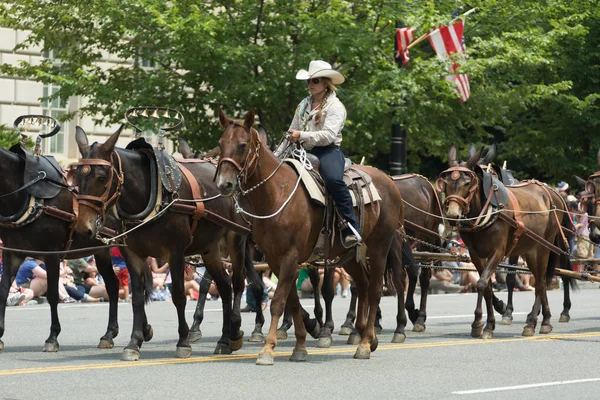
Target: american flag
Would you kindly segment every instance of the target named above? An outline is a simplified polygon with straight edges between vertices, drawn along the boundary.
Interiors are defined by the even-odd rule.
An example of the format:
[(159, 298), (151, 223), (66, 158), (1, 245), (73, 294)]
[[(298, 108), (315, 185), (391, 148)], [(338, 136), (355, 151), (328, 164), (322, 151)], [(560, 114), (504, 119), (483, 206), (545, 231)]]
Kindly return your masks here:
[(408, 50), (408, 45), (413, 41), (414, 37), (414, 28), (400, 28), (396, 30), (396, 34), (397, 50), (396, 57), (402, 61), (403, 66), (406, 66), (410, 58)]
[[(448, 26), (442, 26), (431, 32), (428, 38), (434, 50), (440, 59), (445, 60), (450, 59), (450, 55), (454, 53), (464, 53), (465, 49), (463, 40), (464, 24), (464, 19)], [(454, 64), (448, 68), (451, 74), (446, 77), (447, 80), (456, 84), (456, 89), (460, 97), (460, 101), (465, 102), (470, 96), (469, 76), (466, 74), (453, 74), (459, 66), (454, 56)]]

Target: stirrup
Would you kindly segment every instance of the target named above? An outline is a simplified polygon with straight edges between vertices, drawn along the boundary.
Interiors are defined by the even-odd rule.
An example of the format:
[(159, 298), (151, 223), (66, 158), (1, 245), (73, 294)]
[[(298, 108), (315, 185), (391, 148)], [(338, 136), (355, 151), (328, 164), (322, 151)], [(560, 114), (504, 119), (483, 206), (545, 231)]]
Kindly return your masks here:
[(353, 233), (343, 238), (342, 239), (342, 246), (347, 249), (349, 249), (355, 246), (359, 246), (360, 245), (362, 241), (362, 237), (361, 236), (351, 224), (347, 224), (348, 228), (350, 228)]

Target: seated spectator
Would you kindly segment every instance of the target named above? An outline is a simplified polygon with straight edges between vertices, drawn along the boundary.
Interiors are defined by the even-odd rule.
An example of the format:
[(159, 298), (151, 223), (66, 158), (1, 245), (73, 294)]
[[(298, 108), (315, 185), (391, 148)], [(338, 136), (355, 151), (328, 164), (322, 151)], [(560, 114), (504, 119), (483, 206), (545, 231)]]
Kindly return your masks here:
[(127, 269), (126, 263), (118, 247), (111, 247), (111, 258), (114, 271), (118, 279), (119, 283), (119, 298), (125, 301), (130, 301), (129, 278), (129, 273)]
[(160, 268), (158, 265), (157, 260), (153, 257), (148, 257), (146, 261), (152, 273), (153, 279), (153, 290), (150, 295), (150, 299), (153, 301), (166, 301), (172, 298), (169, 290), (167, 287), (167, 278), (169, 278), (169, 283), (170, 281), (169, 267), (168, 263), (164, 263)]
[[(313, 297), (313, 286), (311, 281), (310, 281), (307, 268), (301, 268), (297, 282), (297, 289), (299, 292), (299, 298), (308, 297)], [(340, 281), (342, 277), (343, 269), (341, 268), (335, 268), (333, 279), (333, 286), (334, 291)], [(318, 290), (321, 290), (323, 284), (324, 278), (324, 269), (319, 268), (319, 286)]]
[(105, 286), (98, 281), (98, 273), (96, 266), (89, 263), (85, 258), (74, 260), (68, 260), (67, 273), (71, 282), (65, 285), (66, 289), (72, 297), (79, 301), (86, 302), (93, 302), (108, 301), (109, 299)]
[[(14, 306), (21, 305), (24, 301), (33, 299), (33, 292), (29, 289), (23, 289), (31, 293), (31, 297), (30, 298), (22, 291), (17, 286), (15, 280), (11, 284), (6, 302), (6, 306)], [(0, 249), (0, 280), (1, 282), (4, 273), (3, 268), (2, 253), (2, 249)], [(0, 239), (0, 246), (4, 245)], [(10, 279), (8, 276), (4, 279)]]
[[(47, 279), (46, 266), (41, 260), (27, 259), (20, 267), (15, 280), (17, 286), (32, 289), (34, 297), (39, 297), (46, 294), (48, 285)], [(58, 291), (59, 301), (62, 303), (73, 303), (77, 301), (69, 296), (61, 280), (58, 281)], [(60, 263), (61, 269), (63, 264)]]
[(199, 295), (200, 285), (196, 282), (196, 278), (195, 273), (196, 273), (195, 268), (188, 264), (185, 264), (184, 269), (184, 288), (186, 296), (188, 300), (197, 300)]

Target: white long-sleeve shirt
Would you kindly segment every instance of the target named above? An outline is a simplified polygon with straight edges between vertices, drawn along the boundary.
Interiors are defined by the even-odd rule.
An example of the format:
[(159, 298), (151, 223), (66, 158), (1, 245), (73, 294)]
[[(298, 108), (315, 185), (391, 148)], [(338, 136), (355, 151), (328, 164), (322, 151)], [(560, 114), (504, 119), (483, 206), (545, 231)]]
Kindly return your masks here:
[(306, 150), (316, 147), (328, 146), (332, 144), (340, 146), (342, 139), (342, 131), (347, 115), (345, 107), (337, 97), (335, 92), (331, 91), (329, 94), (325, 104), (322, 109), (322, 114), (318, 125), (314, 119), (319, 109), (311, 110), (310, 101), (310, 96), (304, 99), (298, 106), (294, 115), (294, 118), (288, 130), (300, 130), (300, 142)]

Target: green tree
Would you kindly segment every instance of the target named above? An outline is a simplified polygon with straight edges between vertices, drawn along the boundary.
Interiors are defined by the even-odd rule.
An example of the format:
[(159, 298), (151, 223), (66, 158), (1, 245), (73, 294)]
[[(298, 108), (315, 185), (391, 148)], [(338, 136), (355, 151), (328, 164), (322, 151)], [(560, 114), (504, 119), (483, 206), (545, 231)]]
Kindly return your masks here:
[[(186, 130), (182, 133), (196, 149), (213, 148), (221, 132), (213, 116), (220, 106), (230, 115), (242, 117), (246, 110), (253, 107), (276, 141), (288, 126), (297, 103), (307, 94), (305, 84), (294, 79), (295, 72), (317, 58), (330, 62), (348, 77), (341, 87), (340, 96), (348, 109), (348, 120), (344, 132), (344, 149), (358, 162), (363, 155), (370, 162), (387, 169), (391, 122), (396, 121), (408, 131), (409, 170), (437, 175), (450, 143), (466, 149), (470, 143), (483, 144), (499, 143), (500, 157), (523, 175), (545, 179), (567, 179), (572, 173), (587, 174), (593, 166), (594, 149), (600, 148), (600, 140), (594, 133), (598, 125), (598, 105), (600, 9), (593, 0), (552, 0), (545, 2), (530, 0), (475, 0), (462, 8), (477, 7), (478, 12), (466, 18), (465, 38), (469, 59), (461, 63), (461, 72), (470, 74), (471, 98), (462, 104), (444, 78), (448, 66), (436, 58), (427, 42), (412, 48), (409, 68), (398, 68), (393, 59), (394, 22), (399, 20), (423, 33), (448, 21), (461, 2), (445, 0), (381, 0), (369, 1), (315, 0), (227, 0), (204, 2), (185, 0), (105, 0), (46, 2), (22, 0), (7, 3), (0, 10), (0, 25), (33, 31), (24, 45), (41, 44), (46, 52), (51, 50), (60, 63), (49, 60), (37, 65), (0, 66), (0, 72), (60, 85), (58, 96), (82, 95), (91, 100), (80, 112), (99, 116), (98, 123), (119, 122), (126, 108), (137, 105), (161, 105), (180, 109), (186, 117)], [(134, 63), (108, 69), (97, 63), (107, 52)]]

